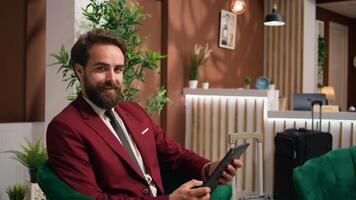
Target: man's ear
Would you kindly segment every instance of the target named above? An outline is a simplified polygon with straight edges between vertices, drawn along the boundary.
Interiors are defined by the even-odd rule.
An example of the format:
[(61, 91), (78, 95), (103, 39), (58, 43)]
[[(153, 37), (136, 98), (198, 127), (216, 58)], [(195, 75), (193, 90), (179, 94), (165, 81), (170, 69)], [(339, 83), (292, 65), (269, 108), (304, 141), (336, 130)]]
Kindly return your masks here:
[(75, 74), (77, 75), (77, 76), (80, 82), (80, 80), (84, 80), (82, 79), (84, 76), (84, 67), (81, 65), (77, 63), (74, 65)]

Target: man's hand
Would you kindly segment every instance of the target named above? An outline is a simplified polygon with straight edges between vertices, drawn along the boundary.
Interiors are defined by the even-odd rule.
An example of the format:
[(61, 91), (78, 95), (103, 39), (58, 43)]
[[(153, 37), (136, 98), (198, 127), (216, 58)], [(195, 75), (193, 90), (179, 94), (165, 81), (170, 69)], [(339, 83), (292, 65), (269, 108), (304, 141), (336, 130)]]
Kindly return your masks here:
[(171, 194), (169, 196), (169, 200), (209, 200), (210, 198), (210, 188), (208, 187), (200, 187), (192, 189), (192, 187), (202, 185), (203, 183), (202, 181), (194, 180), (194, 179), (182, 185)]
[[(232, 163), (228, 165), (224, 171), (222, 173), (219, 179), (218, 180), (220, 184), (226, 184), (232, 181), (236, 173), (236, 170), (241, 167), (242, 167), (243, 164), (241, 160), (237, 159), (234, 159)], [(205, 167), (208, 167), (209, 175), (210, 176), (218, 165), (221, 160), (220, 160), (212, 162), (210, 165), (206, 165)]]

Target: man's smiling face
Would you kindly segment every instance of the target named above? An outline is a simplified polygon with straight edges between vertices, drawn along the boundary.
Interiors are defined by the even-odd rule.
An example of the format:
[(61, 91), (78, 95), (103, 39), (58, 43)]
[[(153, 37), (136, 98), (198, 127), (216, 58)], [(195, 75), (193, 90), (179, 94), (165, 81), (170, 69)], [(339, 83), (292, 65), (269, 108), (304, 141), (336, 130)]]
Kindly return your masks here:
[(109, 44), (95, 44), (90, 48), (89, 53), (89, 57), (86, 66), (84, 67), (79, 64), (75, 64), (75, 69), (79, 79), (83, 96), (91, 100), (95, 104), (99, 107), (106, 109), (110, 109), (118, 103), (121, 92), (121, 90), (123, 79), (124, 56), (121, 50), (116, 46)]

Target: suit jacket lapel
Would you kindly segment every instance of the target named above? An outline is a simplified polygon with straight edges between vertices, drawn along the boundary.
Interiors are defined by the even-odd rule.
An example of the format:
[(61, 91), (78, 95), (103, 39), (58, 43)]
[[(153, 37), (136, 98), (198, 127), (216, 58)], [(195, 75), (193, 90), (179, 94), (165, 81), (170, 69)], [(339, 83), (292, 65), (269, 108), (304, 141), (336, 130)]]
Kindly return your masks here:
[(150, 154), (152, 146), (144, 140), (144, 138), (142, 135), (142, 131), (148, 127), (140, 126), (140, 125), (131, 115), (124, 111), (121, 107), (118, 106), (114, 108), (124, 122), (126, 128), (131, 134), (140, 153), (142, 157), (145, 167), (146, 171), (150, 174), (156, 185), (160, 190), (161, 191), (163, 191), (163, 186), (160, 184), (161, 182), (159, 174), (155, 174), (152, 172), (151, 165), (152, 167), (150, 158), (153, 156)]
[(141, 130), (139, 129), (140, 127), (132, 118), (130, 115), (119, 107), (116, 107), (116, 111), (119, 115), (123, 121), (125, 125), (128, 132), (131, 133), (132, 137), (133, 138), (138, 149), (142, 157), (146, 170), (151, 174), (150, 162), (149, 157), (150, 147), (149, 147), (147, 142), (145, 142), (142, 138)]
[(124, 159), (127, 163), (138, 175), (144, 179), (141, 170), (137, 168), (124, 148), (113, 134), (111, 131), (101, 119), (84, 99), (81, 95), (73, 102), (75, 106), (80, 111), (85, 122), (90, 128), (94, 130), (95, 133), (103, 139), (111, 148), (117, 155)]

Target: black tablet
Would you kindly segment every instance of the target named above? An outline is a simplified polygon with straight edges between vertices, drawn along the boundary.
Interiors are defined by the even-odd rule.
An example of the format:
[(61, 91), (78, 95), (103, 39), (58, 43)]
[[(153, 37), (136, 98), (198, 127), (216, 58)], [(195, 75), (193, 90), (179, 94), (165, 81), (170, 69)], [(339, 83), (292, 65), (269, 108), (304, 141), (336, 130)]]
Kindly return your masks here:
[(203, 184), (201, 187), (210, 187), (211, 191), (212, 192), (213, 192), (218, 184), (218, 179), (221, 175), (222, 171), (225, 170), (228, 164), (231, 164), (234, 159), (239, 159), (240, 157), (245, 151), (249, 145), (249, 143), (247, 143), (234, 147), (232, 147), (218, 165), (215, 169), (214, 171)]

